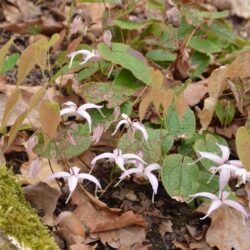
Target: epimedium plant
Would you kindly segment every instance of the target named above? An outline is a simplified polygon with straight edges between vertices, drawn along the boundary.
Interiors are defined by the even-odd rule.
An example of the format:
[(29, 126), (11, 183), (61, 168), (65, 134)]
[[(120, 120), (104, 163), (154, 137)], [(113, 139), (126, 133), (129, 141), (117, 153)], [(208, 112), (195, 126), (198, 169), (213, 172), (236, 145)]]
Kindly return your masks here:
[[(153, 188), (153, 195), (157, 194), (159, 180), (163, 183), (167, 193), (173, 198), (186, 203), (191, 196), (195, 198), (200, 196), (212, 199), (212, 203), (207, 215), (223, 204), (234, 208), (247, 217), (244, 207), (235, 201), (228, 185), (230, 178), (236, 178), (243, 183), (249, 180), (250, 160), (248, 155), (250, 138), (248, 125), (239, 128), (236, 135), (236, 146), (240, 161), (235, 166), (229, 159), (230, 153), (227, 141), (222, 137), (208, 129), (212, 119), (228, 127), (233, 121), (234, 116), (240, 113), (245, 118), (244, 98), (240, 99), (240, 94), (244, 96), (247, 83), (243, 84), (239, 81), (249, 77), (248, 65), (250, 60), (249, 43), (235, 35), (225, 18), (228, 12), (210, 12), (200, 5), (164, 4), (156, 0), (147, 2), (148, 13), (143, 21), (132, 21), (128, 19), (136, 8), (138, 1), (133, 1), (118, 12), (107, 11), (104, 17), (105, 30), (103, 40), (92, 46), (79, 43), (71, 53), (61, 52), (52, 68), (48, 62), (51, 49), (61, 37), (56, 33), (51, 39), (43, 38), (30, 45), (22, 52), (18, 63), (17, 84), (6, 105), (1, 124), (1, 132), (7, 137), (7, 148), (12, 144), (25, 119), (35, 107), (39, 105), (40, 130), (35, 132), (38, 141), (32, 147), (39, 157), (63, 159), (65, 162), (89, 149), (107, 131), (111, 132), (116, 144), (113, 152), (104, 152), (92, 160), (92, 170), (97, 172), (99, 167), (93, 168), (99, 160), (106, 159), (114, 163), (121, 172), (118, 183), (131, 176), (148, 181)], [(26, 109), (16, 120), (8, 132), (6, 125), (11, 113), (21, 96), (21, 85), (30, 71), (37, 64), (43, 72), (50, 76), (45, 83), (30, 99)], [(47, 89), (49, 85), (56, 92), (55, 82), (70, 74), (78, 84), (77, 94), (87, 103), (75, 103), (71, 101), (60, 103), (55, 95)], [(183, 93), (190, 83), (204, 78), (208, 73), (208, 96), (204, 101), (203, 109), (190, 107)], [(99, 181), (91, 173), (87, 174), (79, 173), (79, 167), (68, 165), (69, 172), (54, 173), (49, 179), (62, 177), (68, 182), (70, 193), (68, 200), (79, 182), (86, 178), (101, 188)], [(5, 58), (14, 41), (12, 38), (0, 51), (0, 73), (3, 74), (14, 66), (19, 57), (13, 54)], [(81, 26), (79, 20), (73, 21), (68, 35), (76, 34)], [(221, 63), (228, 64), (210, 72), (209, 67)], [(160, 11), (163, 17), (158, 19), (150, 11)], [(231, 90), (228, 99), (222, 98), (223, 92)], [(178, 14), (177, 20), (173, 20), (172, 11)], [(194, 162), (195, 156), (202, 157), (200, 161)], [(66, 119), (73, 116), (74, 120), (70, 122)], [(231, 199), (226, 199), (230, 192)]]

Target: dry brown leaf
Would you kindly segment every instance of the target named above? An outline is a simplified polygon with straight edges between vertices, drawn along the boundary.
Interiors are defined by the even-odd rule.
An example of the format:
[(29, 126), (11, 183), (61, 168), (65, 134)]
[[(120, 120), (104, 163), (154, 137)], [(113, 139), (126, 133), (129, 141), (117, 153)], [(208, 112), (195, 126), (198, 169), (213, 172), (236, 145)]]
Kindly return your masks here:
[(24, 188), (24, 193), (27, 200), (31, 203), (32, 207), (36, 209), (40, 215), (42, 220), (45, 225), (54, 226), (55, 222), (53, 214), (56, 207), (57, 201), (60, 196), (60, 194), (57, 190), (50, 187), (45, 183), (44, 182), (40, 182), (35, 185), (29, 185), (25, 187)]
[(190, 106), (193, 106), (199, 103), (204, 97), (208, 92), (207, 81), (206, 79), (205, 81), (201, 81), (196, 83), (192, 83), (188, 84), (185, 90), (184, 89), (184, 94), (185, 98)]
[(84, 244), (72, 244), (74, 245), (70, 245), (70, 250), (87, 250), (96, 249), (92, 246), (89, 246)]
[(243, 127), (238, 128), (237, 132), (236, 133), (236, 143), (237, 153), (244, 167), (247, 171), (250, 171), (250, 136), (248, 132), (247, 128), (242, 126)]
[(83, 226), (79, 219), (78, 219), (74, 213), (66, 211), (65, 211), (61, 213), (60, 213), (57, 220), (58, 225), (62, 228), (66, 229), (66, 232), (67, 230), (69, 234), (79, 235), (80, 236), (85, 237), (85, 232), (83, 228)]
[[(131, 250), (137, 250), (142, 249), (143, 243), (145, 241), (146, 235), (145, 229), (141, 227), (137, 226), (130, 226), (116, 230), (114, 230), (97, 234), (100, 237), (101, 241), (104, 245), (108, 245), (115, 249), (126, 250), (130, 249)], [(144, 249), (148, 249), (148, 246), (144, 246), (143, 250)]]
[(142, 99), (139, 108), (139, 116), (141, 121), (144, 117), (151, 103), (153, 104), (157, 112), (159, 111), (160, 106), (162, 106), (164, 111), (165, 112), (171, 104), (174, 95), (172, 90), (170, 89), (166, 89), (163, 85), (163, 80), (164, 78), (162, 72), (158, 70), (153, 70), (155, 69), (151, 68), (152, 74), (152, 78), (149, 89), (145, 96)]
[(246, 250), (250, 249), (250, 237), (249, 239), (250, 231), (250, 220), (247, 220), (245, 226), (241, 215), (234, 209), (227, 207), (221, 207), (213, 212), (210, 216), (211, 220), (212, 220), (211, 224), (208, 229), (206, 236), (206, 240), (208, 244), (212, 247), (217, 247), (221, 250), (227, 250), (231, 249), (238, 250)]
[(167, 220), (165, 219), (163, 220), (162, 220), (160, 225), (159, 227), (159, 231), (162, 237), (164, 237), (166, 233), (172, 233), (173, 231), (173, 224), (171, 220)]
[(108, 208), (106, 204), (102, 202), (97, 200), (96, 198), (89, 194), (87, 195), (83, 192), (75, 191), (72, 196), (72, 204), (78, 205), (74, 212), (77, 217), (81, 218), (82, 223), (86, 224), (90, 229), (90, 233), (95, 233), (108, 231), (121, 228), (126, 227), (130, 225), (138, 225), (144, 227), (145, 225), (145, 221), (141, 216), (130, 211), (123, 213), (120, 210)]
[(55, 137), (60, 120), (60, 108), (57, 102), (50, 101), (49, 99), (44, 99), (41, 103), (39, 109), (39, 114), (41, 125), (42, 130), (44, 138), (45, 144), (44, 146), (46, 147), (48, 145), (49, 141)]
[[(43, 158), (42, 161), (42, 166), (40, 170), (38, 175), (34, 177), (29, 177), (29, 172), (30, 164), (33, 159), (29, 159), (31, 160), (28, 162), (23, 163), (20, 170), (21, 170), (21, 175), (18, 175), (20, 182), (24, 184), (32, 184), (34, 185), (40, 182), (41, 181), (42, 182), (46, 180), (48, 176), (52, 174), (50, 167), (50, 166), (47, 159)], [(56, 172), (65, 171), (65, 170), (62, 165), (57, 163), (55, 160), (51, 160), (51, 164), (54, 172)], [(56, 181), (54, 180), (48, 183), (49, 186), (59, 191), (60, 189)]]
[(250, 73), (249, 69), (250, 65), (250, 51), (248, 51), (240, 54), (234, 61), (234, 62), (226, 66), (222, 66), (218, 69), (214, 70), (208, 80), (208, 88), (209, 96), (204, 102), (204, 106), (203, 110), (199, 111), (198, 114), (199, 119), (202, 126), (201, 131), (206, 130), (208, 127), (213, 117), (214, 111), (217, 101), (219, 97), (228, 86), (228, 79), (232, 80), (236, 78), (241, 78), (241, 79), (245, 78), (250, 77)]
[(232, 15), (237, 15), (235, 16), (241, 17), (246, 19), (250, 18), (250, 0), (210, 0), (211, 4), (222, 10), (228, 9), (230, 10)]

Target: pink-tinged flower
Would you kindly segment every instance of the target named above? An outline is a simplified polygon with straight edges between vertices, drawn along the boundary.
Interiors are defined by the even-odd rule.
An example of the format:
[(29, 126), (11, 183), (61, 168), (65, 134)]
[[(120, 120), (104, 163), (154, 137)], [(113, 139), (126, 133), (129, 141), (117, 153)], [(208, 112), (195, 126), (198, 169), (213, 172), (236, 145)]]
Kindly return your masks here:
[(86, 50), (77, 50), (79, 51), (75, 51), (69, 54), (68, 57), (72, 58), (70, 60), (70, 62), (69, 67), (70, 69), (73, 63), (74, 58), (78, 55), (82, 55), (84, 58), (84, 60), (79, 64), (82, 65), (88, 62), (89, 61), (98, 61), (100, 58), (100, 56), (97, 51), (93, 50), (92, 51)]
[(74, 19), (70, 26), (70, 34), (69, 34), (70, 36), (79, 32), (81, 32), (81, 29), (83, 32), (84, 26), (84, 25), (82, 21), (80, 16), (78, 16), (75, 18)]
[(238, 186), (246, 183), (246, 181), (250, 180), (250, 172), (246, 172), (248, 171), (243, 168), (242, 169), (242, 165), (238, 164), (238, 166), (234, 165), (224, 164), (218, 167), (212, 167), (208, 170), (213, 173), (213, 174), (210, 179), (211, 180), (214, 175), (218, 172), (219, 172), (219, 190), (222, 191), (227, 184), (231, 177), (235, 177), (240, 179), (240, 182), (236, 185)]
[(119, 121), (113, 134), (111, 135), (114, 135), (123, 124), (128, 130), (128, 135), (131, 140), (134, 136), (135, 131), (137, 130), (141, 131), (142, 134), (146, 142), (148, 139), (148, 135), (146, 130), (144, 126), (140, 122), (136, 121), (131, 121), (131, 119), (125, 114), (121, 114), (121, 116), (123, 119)]
[(161, 169), (161, 167), (159, 164), (155, 163), (150, 164), (147, 166), (143, 166), (145, 165), (141, 162), (137, 160), (135, 162), (135, 168), (131, 168), (127, 170), (127, 173), (123, 173), (119, 178), (120, 179), (119, 182), (114, 186), (116, 186), (123, 180), (127, 177), (127, 174), (131, 175), (132, 173), (137, 178), (143, 178), (149, 181), (153, 189), (152, 202), (154, 202), (154, 195), (156, 195), (158, 190), (158, 187), (159, 183), (157, 177), (151, 172), (153, 171)]
[(60, 115), (62, 116), (67, 115), (78, 115), (86, 119), (87, 122), (89, 126), (90, 131), (91, 133), (91, 127), (92, 121), (90, 116), (86, 111), (87, 109), (91, 109), (95, 108), (96, 109), (104, 116), (102, 112), (101, 113), (101, 108), (104, 106), (96, 105), (91, 103), (87, 103), (80, 106), (79, 107), (78, 109), (77, 105), (73, 102), (69, 101), (63, 104), (66, 107), (64, 108), (60, 111)]
[(200, 157), (199, 159), (194, 162), (196, 162), (203, 159), (207, 159), (214, 162), (217, 166), (222, 166), (220, 165), (227, 164), (237, 166), (242, 166), (242, 163), (238, 160), (229, 160), (230, 152), (229, 148), (227, 146), (221, 145), (217, 143), (216, 143), (220, 149), (222, 156), (218, 156), (217, 154), (209, 152), (206, 152), (198, 151), (198, 153)]
[(102, 124), (98, 124), (98, 126), (94, 129), (93, 134), (91, 137), (91, 141), (92, 141), (96, 144), (98, 143), (104, 131), (104, 126)]
[(28, 171), (28, 176), (32, 178), (36, 177), (40, 171), (40, 170), (42, 166), (42, 159), (40, 157), (36, 157), (31, 163)]
[(69, 188), (70, 194), (68, 198), (67, 199), (66, 203), (68, 202), (72, 194), (76, 188), (78, 182), (82, 182), (85, 178), (86, 179), (96, 184), (96, 186), (100, 188), (101, 190), (101, 186), (100, 183), (97, 178), (90, 174), (83, 173), (79, 173), (81, 169), (75, 166), (71, 168), (70, 167), (70, 172), (63, 172), (65, 171), (54, 173), (48, 177), (46, 181), (48, 181), (57, 178), (62, 178), (65, 180), (67, 180)]
[(193, 198), (202, 197), (211, 199), (212, 201), (211, 205), (208, 210), (205, 216), (200, 219), (204, 219), (207, 217), (214, 211), (223, 205), (226, 205), (235, 209), (241, 213), (243, 217), (248, 218), (248, 215), (244, 207), (239, 203), (235, 201), (230, 200), (226, 200), (229, 195), (229, 193), (225, 191), (224, 192), (220, 192), (219, 197), (211, 193), (205, 192), (200, 192), (190, 196)]
[(103, 40), (105, 44), (109, 47), (111, 46), (112, 36), (112, 34), (110, 30), (105, 30), (103, 34)]
[(113, 150), (113, 153), (104, 153), (97, 156), (91, 161), (92, 168), (92, 170), (98, 160), (104, 159), (108, 158), (111, 162), (115, 162), (116, 164), (121, 170), (125, 172), (128, 177), (129, 175), (126, 170), (124, 166), (124, 165), (131, 162), (131, 160), (137, 160), (145, 164), (146, 164), (138, 155), (132, 154), (122, 154), (122, 152), (120, 149), (117, 149)]
[(31, 136), (28, 140), (25, 147), (26, 147), (27, 151), (28, 153), (29, 151), (29, 153), (33, 151), (33, 148), (37, 145), (38, 141), (38, 140), (37, 136)]

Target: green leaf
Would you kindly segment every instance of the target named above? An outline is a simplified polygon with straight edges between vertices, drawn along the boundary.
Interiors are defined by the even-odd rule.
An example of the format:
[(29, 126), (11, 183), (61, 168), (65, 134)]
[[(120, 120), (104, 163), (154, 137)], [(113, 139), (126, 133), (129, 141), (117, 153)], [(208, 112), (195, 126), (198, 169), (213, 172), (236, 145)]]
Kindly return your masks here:
[(174, 137), (171, 135), (167, 135), (163, 138), (162, 143), (162, 151), (163, 155), (165, 155), (169, 152), (172, 147), (174, 143)]
[(77, 74), (77, 80), (81, 81), (84, 80), (88, 79), (90, 77), (94, 74), (99, 70), (99, 66), (98, 63), (94, 63), (94, 64), (87, 68), (85, 68), (78, 73)]
[(216, 45), (211, 41), (206, 39), (201, 38), (198, 36), (193, 36), (190, 40), (188, 44), (188, 46), (195, 50), (200, 52), (201, 53), (208, 53), (208, 54), (212, 53), (216, 53), (221, 52), (221, 48)]
[(218, 19), (226, 17), (229, 15), (229, 11), (228, 10), (217, 12), (219, 11), (200, 11), (197, 9), (192, 9), (192, 12), (198, 17), (209, 18), (214, 19)]
[(114, 64), (118, 64), (127, 69), (131, 71), (136, 78), (147, 84), (150, 82), (151, 78), (151, 71), (149, 66), (145, 58), (137, 51), (131, 48), (127, 45), (119, 43), (112, 43), (111, 48), (104, 44), (105, 43), (100, 43), (98, 46), (98, 51), (103, 58), (108, 61), (110, 61)]
[(219, 178), (216, 174), (211, 180), (211, 176), (212, 174), (206, 170), (200, 170), (198, 176), (197, 180), (198, 184), (198, 186), (196, 192), (206, 192), (215, 193), (218, 191), (219, 187)]
[(195, 116), (192, 110), (188, 107), (183, 117), (180, 117), (174, 106), (170, 106), (168, 110), (164, 120), (165, 122), (165, 127), (168, 132), (172, 135), (176, 137), (178, 137), (191, 138), (195, 132), (196, 125), (195, 120)]
[[(87, 124), (74, 124), (73, 126), (65, 128), (60, 131), (61, 134), (59, 138), (50, 142), (49, 143), (47, 147), (45, 147), (43, 135), (42, 134), (38, 134), (38, 143), (34, 150), (35, 153), (42, 157), (50, 159), (51, 158), (56, 157), (64, 159), (65, 157), (68, 158), (68, 159), (79, 155), (85, 151), (90, 147), (90, 141), (89, 128)], [(77, 145), (74, 145), (69, 142), (67, 133), (69, 133), (73, 138), (76, 144)]]
[(130, 71), (126, 69), (122, 69), (117, 75), (113, 82), (113, 85), (116, 86), (124, 87), (130, 89), (136, 89), (144, 85), (143, 84), (143, 83), (136, 78)]
[[(218, 146), (217, 147), (217, 143), (219, 144), (228, 146), (226, 141), (221, 137), (209, 134), (207, 134), (204, 139), (199, 139), (195, 142), (194, 147), (195, 152), (198, 154), (198, 151), (202, 151), (214, 153), (220, 156), (222, 154)], [(214, 166), (214, 162), (211, 161), (207, 159), (203, 159), (199, 162), (207, 169), (208, 169), (213, 166)]]
[(215, 109), (216, 114), (220, 120), (221, 126), (225, 126), (229, 125), (232, 121), (234, 117), (235, 113), (235, 105), (233, 101), (225, 99), (222, 99), (217, 102)]
[(198, 77), (206, 70), (209, 65), (210, 61), (210, 57), (207, 55), (196, 51), (192, 54), (191, 59), (192, 66), (196, 67), (194, 72), (192, 73), (191, 74), (192, 77)]
[(136, 30), (144, 28), (144, 27), (148, 24), (144, 23), (133, 21), (128, 20), (116, 19), (115, 21), (114, 19), (113, 25), (120, 27), (122, 29), (132, 30)]
[(194, 162), (190, 157), (184, 157), (178, 154), (173, 154), (165, 157), (163, 163), (162, 178), (162, 182), (168, 194), (172, 197), (176, 197), (177, 199), (186, 200), (191, 197), (188, 197), (195, 193), (197, 189), (198, 185), (197, 179), (199, 175), (199, 167), (195, 164), (189, 164)]
[(147, 143), (144, 142), (140, 132), (138, 131), (137, 130), (136, 135), (133, 142), (128, 137), (127, 133), (124, 133), (120, 139), (118, 143), (118, 148), (119, 148), (125, 153), (134, 153), (136, 154), (139, 150), (143, 150), (144, 156), (144, 160), (149, 164), (154, 162), (158, 162), (161, 160), (162, 150), (162, 142), (167, 135), (168, 134), (166, 130), (156, 129), (151, 128), (147, 128), (147, 133), (148, 131), (149, 138)]
[(15, 53), (9, 56), (8, 57), (5, 61), (3, 67), (3, 72), (1, 73), (5, 73), (10, 70), (14, 67), (19, 58), (19, 54), (17, 53)]
[(0, 53), (0, 75), (3, 74), (4, 70), (3, 70), (5, 58), (9, 50), (9, 49), (13, 43), (14, 39), (15, 38), (11, 38), (2, 48), (1, 46)]
[(146, 56), (147, 58), (152, 60), (154, 61), (165, 62), (163, 61), (172, 62), (176, 60), (176, 54), (173, 52), (168, 51), (160, 49), (155, 49), (157, 50), (152, 50), (147, 53)]
[(85, 84), (81, 87), (80, 92), (81, 95), (87, 102), (96, 104), (105, 101), (107, 101), (107, 106), (108, 108), (112, 108), (118, 106), (128, 100), (128, 97), (132, 95), (132, 94), (136, 91), (131, 89), (110, 83), (106, 82), (90, 82)]

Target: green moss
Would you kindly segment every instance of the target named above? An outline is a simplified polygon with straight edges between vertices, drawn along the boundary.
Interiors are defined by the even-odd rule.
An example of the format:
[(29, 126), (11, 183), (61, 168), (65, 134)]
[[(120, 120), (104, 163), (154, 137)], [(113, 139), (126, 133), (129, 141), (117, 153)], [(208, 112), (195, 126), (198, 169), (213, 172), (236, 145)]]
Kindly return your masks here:
[(21, 243), (26, 247), (29, 247), (34, 250), (57, 250), (59, 249), (51, 236), (46, 228), (41, 222), (39, 218), (30, 205), (25, 199), (22, 190), (21, 186), (17, 183), (16, 179), (13, 174), (9, 171), (4, 166), (0, 166), (0, 229), (9, 235), (13, 236)]

